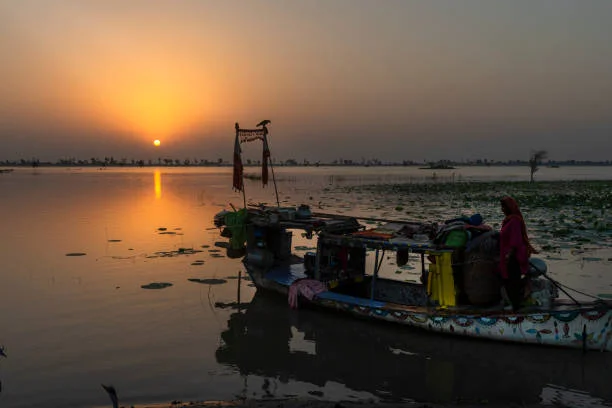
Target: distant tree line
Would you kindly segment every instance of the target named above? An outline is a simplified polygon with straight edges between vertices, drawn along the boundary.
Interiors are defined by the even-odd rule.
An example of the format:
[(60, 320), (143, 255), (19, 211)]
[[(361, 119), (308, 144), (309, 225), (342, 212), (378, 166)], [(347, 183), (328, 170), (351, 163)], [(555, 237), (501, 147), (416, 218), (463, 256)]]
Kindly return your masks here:
[[(612, 165), (612, 160), (598, 161), (591, 161), (567, 160), (563, 161), (547, 160), (547, 152), (543, 150), (532, 151), (528, 160), (511, 160), (503, 161), (484, 158), (480, 159), (459, 161), (453, 160), (440, 160), (434, 161), (425, 159), (421, 161), (409, 160), (404, 160), (397, 162), (386, 162), (376, 158), (366, 159), (362, 157), (358, 160), (341, 158), (335, 159), (329, 162), (317, 161), (311, 161), (307, 159), (298, 160), (294, 158), (271, 160), (275, 166), (421, 166), (425, 165), (430, 167), (457, 166), (461, 167), (472, 166), (528, 166), (532, 176), (537, 172), (540, 166), (547, 166), (551, 167), (576, 165), (581, 166), (605, 166)], [(94, 166), (98, 167), (117, 166), (142, 167), (151, 166), (225, 166), (232, 165), (232, 161), (220, 157), (216, 159), (186, 158), (181, 159), (177, 158), (161, 157), (154, 159), (115, 158), (113, 155), (101, 158), (93, 157), (86, 159), (80, 159), (73, 157), (60, 158), (54, 162), (50, 161), (43, 162), (37, 158), (0, 161), (0, 166)], [(261, 160), (243, 159), (244, 166), (261, 166)]]

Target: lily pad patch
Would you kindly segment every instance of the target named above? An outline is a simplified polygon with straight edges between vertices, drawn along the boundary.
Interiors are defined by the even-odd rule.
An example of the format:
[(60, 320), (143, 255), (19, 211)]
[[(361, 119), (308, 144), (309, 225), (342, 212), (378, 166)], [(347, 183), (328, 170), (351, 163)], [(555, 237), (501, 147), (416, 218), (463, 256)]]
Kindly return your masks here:
[(190, 255), (198, 253), (203, 252), (203, 251), (190, 248), (179, 248), (178, 250), (174, 251), (161, 251), (155, 252), (155, 256), (156, 255), (160, 257), (173, 257), (181, 255)]
[(236, 302), (231, 302), (227, 303), (221, 302), (215, 302), (214, 306), (217, 308), (224, 309), (229, 308), (233, 309), (237, 309), (245, 307), (246, 307), (251, 303), (244, 302), (240, 303)]
[(144, 289), (163, 289), (174, 285), (172, 283), (164, 282), (153, 282), (145, 285), (141, 285), (141, 288)]
[(206, 284), (213, 285), (218, 285), (227, 283), (227, 280), (223, 279), (221, 279), (211, 278), (207, 279), (189, 278), (188, 281), (196, 283)]

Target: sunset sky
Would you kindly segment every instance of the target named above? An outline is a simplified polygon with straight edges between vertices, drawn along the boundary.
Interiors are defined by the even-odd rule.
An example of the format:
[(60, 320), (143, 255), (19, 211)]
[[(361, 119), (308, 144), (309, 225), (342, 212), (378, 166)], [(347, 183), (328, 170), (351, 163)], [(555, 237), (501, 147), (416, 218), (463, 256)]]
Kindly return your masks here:
[[(502, 160), (527, 157), (531, 149), (548, 149), (551, 159), (612, 159), (612, 0), (524, 0), (361, 0), (247, 1), (166, 0), (0, 0), (0, 160), (36, 157), (52, 161), (69, 156), (84, 158), (109, 156), (146, 159), (161, 157), (231, 159), (235, 121), (248, 128), (269, 118), (272, 155), (279, 159), (318, 160), (376, 158), (390, 161), (487, 158)], [(260, 146), (246, 146), (245, 155), (260, 156)]]

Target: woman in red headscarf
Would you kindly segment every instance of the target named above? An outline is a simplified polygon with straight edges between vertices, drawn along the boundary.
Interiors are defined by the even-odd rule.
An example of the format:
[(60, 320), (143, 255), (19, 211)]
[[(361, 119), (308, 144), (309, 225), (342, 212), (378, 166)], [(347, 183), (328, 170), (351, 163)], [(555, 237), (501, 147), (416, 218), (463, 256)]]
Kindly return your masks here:
[(531, 245), (528, 238), (526, 226), (517, 202), (512, 198), (507, 196), (501, 199), (501, 207), (505, 217), (500, 232), (500, 271), (507, 294), (512, 304), (513, 309), (517, 310), (520, 306), (521, 301), (523, 297), (523, 284), (522, 277), (527, 271), (529, 267), (529, 259), (530, 255), (537, 252)]

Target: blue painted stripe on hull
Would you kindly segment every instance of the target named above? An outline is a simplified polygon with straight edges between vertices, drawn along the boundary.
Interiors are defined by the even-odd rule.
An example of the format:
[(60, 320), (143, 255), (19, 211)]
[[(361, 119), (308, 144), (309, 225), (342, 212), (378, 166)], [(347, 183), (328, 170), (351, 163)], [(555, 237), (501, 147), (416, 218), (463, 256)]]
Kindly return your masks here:
[(386, 306), (386, 303), (378, 301), (362, 298), (355, 297), (343, 294), (327, 291), (329, 292), (324, 292), (317, 295), (317, 299), (332, 300), (339, 302), (352, 305), (368, 307), (375, 308), (382, 308)]
[(308, 277), (304, 273), (305, 269), (303, 264), (293, 264), (295, 265), (290, 265), (278, 267), (272, 269), (265, 275), (265, 279), (271, 280), (285, 286), (290, 286), (296, 280)]

